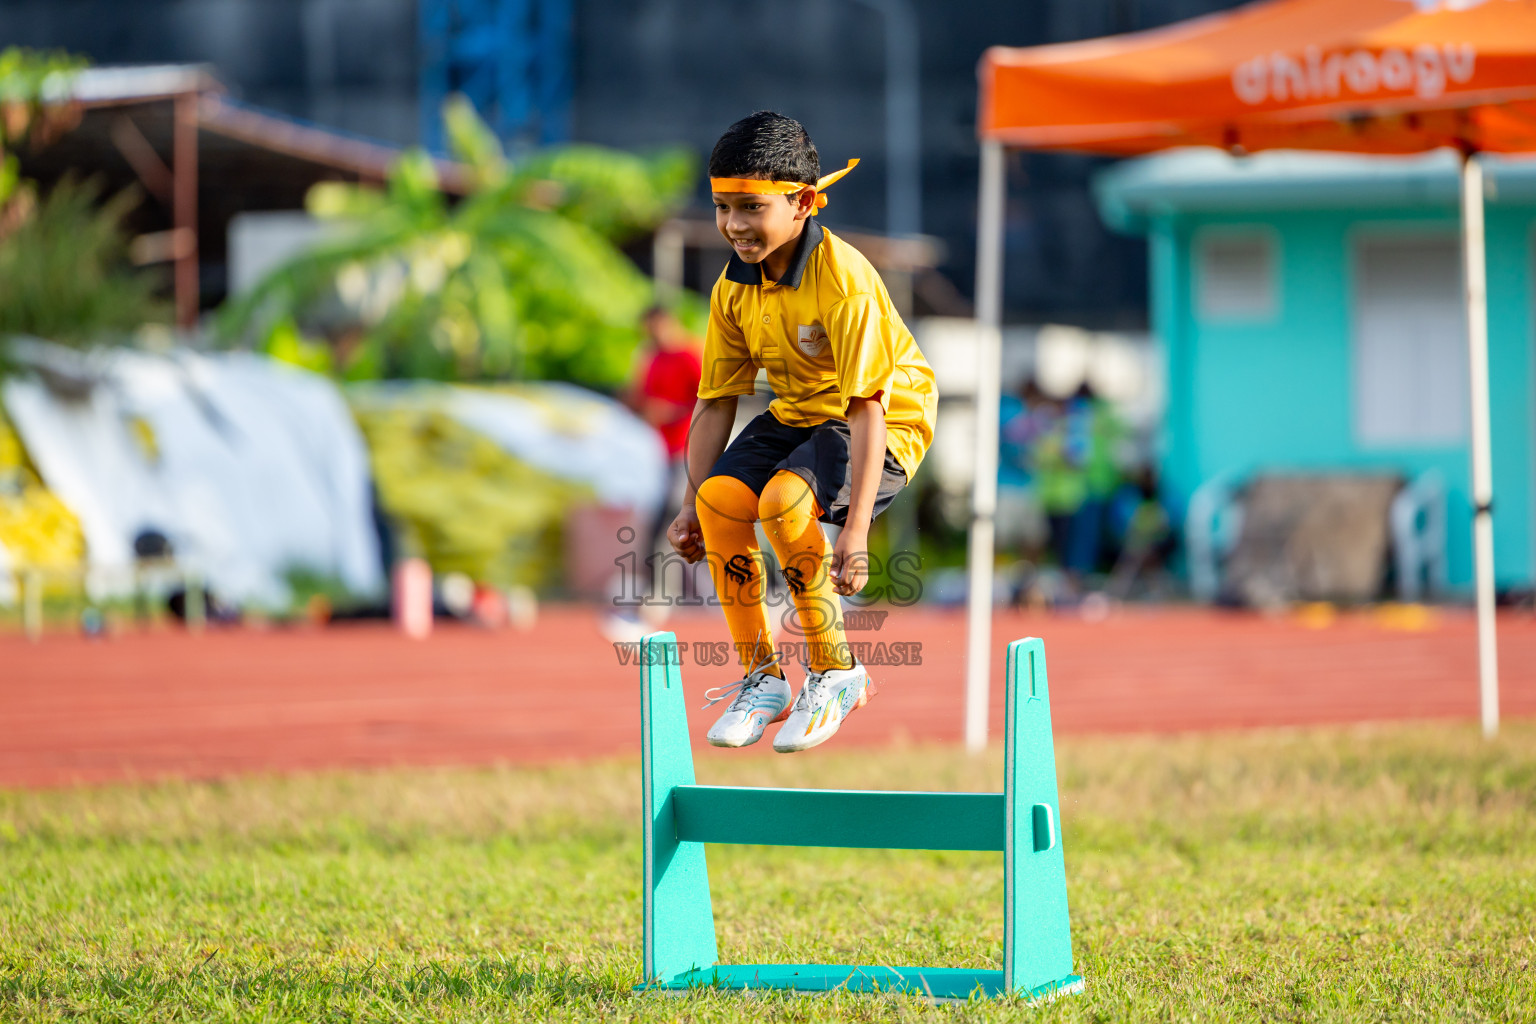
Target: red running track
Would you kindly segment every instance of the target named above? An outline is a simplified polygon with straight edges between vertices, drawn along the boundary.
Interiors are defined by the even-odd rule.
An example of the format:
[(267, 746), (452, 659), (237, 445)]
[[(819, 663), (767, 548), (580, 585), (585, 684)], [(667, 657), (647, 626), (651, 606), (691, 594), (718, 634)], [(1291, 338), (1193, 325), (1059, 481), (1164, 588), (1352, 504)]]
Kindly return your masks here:
[[(13, 634), (0, 638), (0, 786), (50, 786), (84, 782), (402, 764), (541, 762), (638, 752), (637, 668), (621, 664), (589, 608), (546, 608), (530, 632), (440, 628), (428, 641), (410, 642), (380, 624), (268, 631), (226, 630), (195, 636), (165, 630), (98, 640), (59, 635), (32, 644)], [(1096, 623), (1065, 616), (1000, 612), (994, 620), (993, 735), (1000, 727), (1002, 642), (1031, 634), (1045, 638), (1058, 732), (1182, 731), (1417, 718), (1476, 718), (1477, 700), (1474, 624), (1465, 612), (1442, 612), (1421, 631), (1394, 631), (1370, 614), (1343, 615), (1327, 628), (1312, 629), (1298, 621), (1184, 608), (1131, 608)], [(961, 733), (965, 621), (958, 611), (894, 610), (878, 632), (852, 633), (850, 639), (921, 644), (922, 665), (877, 668), (880, 696), (851, 719), (835, 745), (883, 744), (895, 739), (954, 742)], [(1504, 714), (1536, 715), (1536, 618), (1506, 614), (1499, 625)], [(728, 669), (698, 667), (691, 646), (682, 667), (695, 733), (700, 738), (710, 716), (697, 710), (704, 688), (734, 678)], [(725, 639), (723, 618), (701, 613), (672, 620), (680, 640), (692, 644)], [(743, 755), (704, 747), (699, 757)]]

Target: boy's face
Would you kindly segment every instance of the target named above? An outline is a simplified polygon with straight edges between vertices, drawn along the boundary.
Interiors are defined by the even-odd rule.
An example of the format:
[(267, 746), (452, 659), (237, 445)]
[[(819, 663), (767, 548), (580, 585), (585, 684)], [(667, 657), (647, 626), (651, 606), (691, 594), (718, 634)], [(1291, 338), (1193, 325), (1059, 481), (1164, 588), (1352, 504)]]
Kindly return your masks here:
[(743, 261), (758, 264), (775, 251), (799, 236), (805, 219), (814, 208), (814, 192), (808, 189), (793, 195), (761, 195), (750, 193), (713, 192), (717, 227)]

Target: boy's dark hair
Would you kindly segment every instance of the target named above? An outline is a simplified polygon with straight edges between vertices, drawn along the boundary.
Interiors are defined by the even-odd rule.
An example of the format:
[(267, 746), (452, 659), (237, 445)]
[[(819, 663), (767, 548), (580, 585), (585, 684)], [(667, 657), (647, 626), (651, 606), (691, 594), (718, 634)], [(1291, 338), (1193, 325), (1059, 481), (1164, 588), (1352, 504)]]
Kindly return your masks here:
[(798, 121), (770, 111), (758, 111), (732, 124), (715, 144), (709, 162), (709, 176), (725, 178), (763, 178), (768, 180), (800, 182), (814, 185), (820, 175), (818, 152), (805, 129)]

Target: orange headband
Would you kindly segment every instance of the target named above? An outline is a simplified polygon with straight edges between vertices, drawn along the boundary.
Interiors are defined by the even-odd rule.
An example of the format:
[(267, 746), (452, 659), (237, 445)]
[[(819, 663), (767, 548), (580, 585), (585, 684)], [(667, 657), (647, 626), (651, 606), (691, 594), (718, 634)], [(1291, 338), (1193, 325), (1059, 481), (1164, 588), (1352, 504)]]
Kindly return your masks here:
[(742, 178), (710, 178), (712, 192), (743, 193), (763, 195), (793, 195), (808, 190), (816, 191), (812, 215), (816, 215), (827, 203), (827, 198), (822, 190), (839, 180), (859, 163), (859, 158), (849, 160), (844, 168), (819, 178), (814, 185), (801, 182), (777, 181)]

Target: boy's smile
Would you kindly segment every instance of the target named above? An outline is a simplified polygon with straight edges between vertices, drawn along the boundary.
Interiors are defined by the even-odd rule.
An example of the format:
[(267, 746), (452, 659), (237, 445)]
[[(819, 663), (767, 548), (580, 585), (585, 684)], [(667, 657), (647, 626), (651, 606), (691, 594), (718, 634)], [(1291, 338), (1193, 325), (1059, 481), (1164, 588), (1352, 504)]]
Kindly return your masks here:
[(808, 187), (807, 191), (789, 196), (718, 192), (714, 193), (717, 227), (740, 259), (748, 263), (762, 263), (765, 277), (776, 282), (787, 269), (794, 253), (794, 244), (803, 230), (805, 219), (814, 208), (814, 191)]

